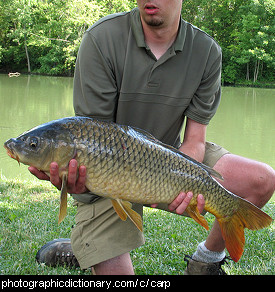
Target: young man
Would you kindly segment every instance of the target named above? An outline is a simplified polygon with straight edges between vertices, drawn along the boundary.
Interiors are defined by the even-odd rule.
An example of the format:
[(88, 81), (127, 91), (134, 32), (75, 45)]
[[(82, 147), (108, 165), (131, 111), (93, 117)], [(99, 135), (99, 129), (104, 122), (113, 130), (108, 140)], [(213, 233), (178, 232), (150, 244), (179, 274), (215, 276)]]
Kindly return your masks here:
[[(269, 200), (275, 190), (275, 171), (267, 165), (231, 154), (220, 146), (206, 142), (206, 131), (207, 125), (215, 113), (219, 104), (221, 92), (221, 50), (218, 44), (207, 34), (181, 19), (182, 0), (137, 0), (138, 8), (129, 12), (112, 15), (101, 19), (86, 32), (79, 50), (74, 79), (74, 107), (76, 115), (93, 117), (133, 126), (146, 130), (165, 143), (178, 147), (179, 150), (217, 170), (224, 178), (222, 185), (234, 193), (261, 207)], [(86, 167), (81, 165), (78, 173), (76, 160), (71, 160), (69, 167), (68, 187), (74, 198), (77, 206), (76, 225), (72, 231), (71, 241), (53, 241), (41, 249), (38, 254), (38, 260), (41, 261), (53, 254), (49, 262), (53, 263), (57, 260), (56, 253), (71, 256), (71, 246), (76, 257), (82, 268), (93, 267), (96, 274), (134, 274), (129, 252), (144, 243), (143, 235), (129, 220), (125, 222), (121, 221), (111, 206), (110, 200), (98, 197), (89, 193), (85, 186)], [(225, 246), (218, 224), (215, 223), (206, 241), (200, 244), (188, 264), (186, 274), (223, 274), (221, 267), (225, 257)], [(156, 206), (182, 215), (192, 197), (192, 193), (182, 193), (168, 206)], [(52, 163), (50, 178), (32, 167), (28, 169), (40, 179), (49, 179), (57, 188), (61, 187), (57, 163)], [(185, 117), (187, 120), (183, 143), (178, 140)], [(204, 201), (201, 195), (197, 197), (199, 210), (203, 211)], [(134, 209), (142, 215), (142, 206), (134, 203)]]

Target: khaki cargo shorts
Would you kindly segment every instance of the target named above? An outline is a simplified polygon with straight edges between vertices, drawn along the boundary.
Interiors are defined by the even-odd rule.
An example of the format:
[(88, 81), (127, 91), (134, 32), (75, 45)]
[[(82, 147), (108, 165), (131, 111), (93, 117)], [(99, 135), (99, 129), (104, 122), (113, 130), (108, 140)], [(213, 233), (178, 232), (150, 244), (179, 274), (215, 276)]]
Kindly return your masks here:
[[(145, 242), (144, 236), (129, 219), (122, 221), (115, 212), (109, 199), (101, 198), (90, 204), (85, 204), (77, 201), (73, 204), (77, 206), (76, 224), (72, 230), (71, 241), (73, 251), (82, 269), (85, 269), (104, 261), (128, 252), (144, 244)], [(229, 152), (217, 144), (206, 142), (206, 151), (203, 163), (211, 167), (213, 167), (220, 158)], [(142, 216), (143, 212), (143, 206), (139, 204), (133, 204), (133, 209)], [(159, 204), (158, 208), (168, 211), (168, 204)]]

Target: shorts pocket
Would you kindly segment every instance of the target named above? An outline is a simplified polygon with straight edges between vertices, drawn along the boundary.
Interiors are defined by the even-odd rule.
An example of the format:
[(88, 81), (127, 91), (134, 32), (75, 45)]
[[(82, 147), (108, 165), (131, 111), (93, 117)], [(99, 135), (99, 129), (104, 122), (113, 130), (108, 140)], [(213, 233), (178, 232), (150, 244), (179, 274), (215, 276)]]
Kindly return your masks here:
[(73, 251), (77, 259), (80, 259), (84, 257), (88, 254), (97, 250), (93, 240), (93, 224), (94, 212), (94, 208), (93, 204), (89, 204), (77, 203), (78, 211), (76, 217), (76, 224), (72, 230), (71, 237), (71, 242)]

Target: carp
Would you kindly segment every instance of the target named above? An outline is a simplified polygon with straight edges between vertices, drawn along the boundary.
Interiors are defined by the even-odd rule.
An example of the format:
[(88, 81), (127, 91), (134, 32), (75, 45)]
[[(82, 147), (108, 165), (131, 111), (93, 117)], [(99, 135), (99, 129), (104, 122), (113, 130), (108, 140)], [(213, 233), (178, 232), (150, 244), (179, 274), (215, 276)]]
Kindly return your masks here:
[(188, 215), (208, 230), (208, 224), (206, 220), (199, 212), (197, 208), (197, 194), (203, 194), (205, 201), (205, 210), (213, 214), (218, 220), (226, 247), (232, 259), (237, 262), (242, 255), (245, 241), (244, 228), (255, 230), (266, 227), (271, 224), (272, 218), (251, 203), (226, 190), (215, 178), (223, 178), (216, 171), (198, 162), (171, 146), (164, 144), (145, 131), (132, 127), (85, 117), (70, 117), (49, 122), (34, 128), (13, 139), (8, 140), (4, 144), (9, 156), (24, 164), (33, 166), (49, 174), (50, 165), (54, 160), (59, 166), (59, 172), (62, 183), (59, 216), (59, 223), (66, 217), (67, 199), (67, 190), (66, 186), (69, 162), (72, 158), (77, 160), (78, 166), (83, 165), (87, 167), (86, 187), (94, 194), (111, 199), (114, 208), (121, 220), (131, 219), (138, 229), (142, 231), (142, 217), (132, 209), (130, 202), (144, 204), (171, 203), (180, 192), (192, 191), (193, 197), (186, 210)]

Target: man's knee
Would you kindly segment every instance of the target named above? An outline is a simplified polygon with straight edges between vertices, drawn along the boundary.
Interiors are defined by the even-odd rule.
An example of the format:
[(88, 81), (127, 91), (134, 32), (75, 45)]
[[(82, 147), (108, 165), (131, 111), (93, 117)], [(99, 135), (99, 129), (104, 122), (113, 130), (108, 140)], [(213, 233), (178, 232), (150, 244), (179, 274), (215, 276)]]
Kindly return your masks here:
[(257, 170), (255, 170), (255, 178), (252, 186), (259, 197), (261, 207), (262, 206), (269, 201), (268, 200), (272, 197), (272, 196), (275, 190), (275, 170), (267, 164), (261, 163), (260, 168), (259, 166)]
[(224, 177), (224, 181), (221, 182), (224, 187), (236, 194), (250, 201), (259, 207), (262, 207), (266, 204), (273, 194), (275, 189), (275, 170), (267, 164), (232, 154), (228, 154), (223, 156), (216, 164), (213, 169), (217, 170)]

